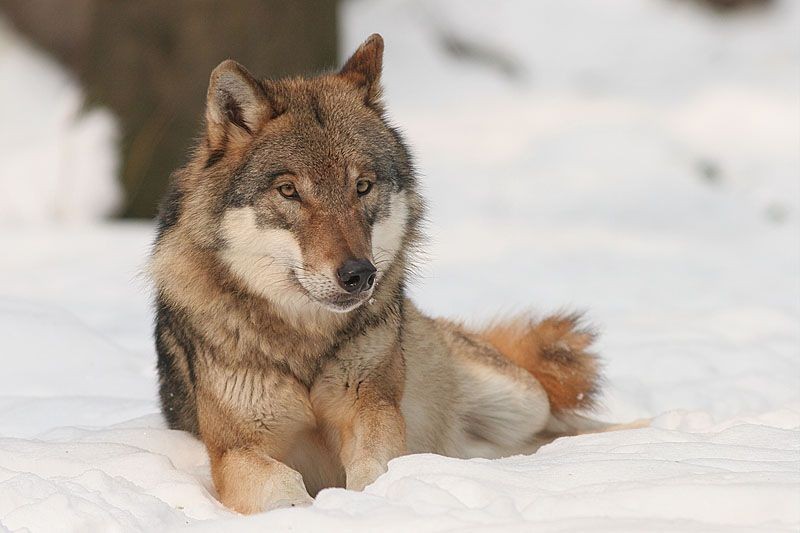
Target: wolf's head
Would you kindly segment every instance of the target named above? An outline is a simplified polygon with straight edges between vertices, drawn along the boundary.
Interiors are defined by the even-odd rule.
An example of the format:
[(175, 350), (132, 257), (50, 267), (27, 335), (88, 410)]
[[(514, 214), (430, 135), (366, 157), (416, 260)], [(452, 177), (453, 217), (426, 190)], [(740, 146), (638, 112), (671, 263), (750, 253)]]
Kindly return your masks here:
[(374, 34), (360, 47), (339, 72), (316, 77), (259, 81), (235, 61), (225, 61), (212, 72), (207, 99), (205, 135), (192, 161), (179, 177), (161, 215), (162, 233), (180, 219), (197, 241), (214, 250), (221, 261), (250, 291), (287, 308), (314, 306), (345, 313), (367, 302), (407, 245), (420, 210), (409, 155), (398, 133), (385, 121), (380, 95), (383, 40)]

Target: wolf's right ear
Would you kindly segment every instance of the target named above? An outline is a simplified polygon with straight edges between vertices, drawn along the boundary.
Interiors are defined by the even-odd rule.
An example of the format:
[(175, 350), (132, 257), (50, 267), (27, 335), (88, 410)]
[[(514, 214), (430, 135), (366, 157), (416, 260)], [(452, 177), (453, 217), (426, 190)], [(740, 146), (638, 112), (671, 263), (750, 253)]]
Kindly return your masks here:
[(384, 42), (380, 34), (371, 35), (356, 51), (348, 60), (338, 74), (364, 92), (364, 100), (367, 105), (375, 105), (379, 103), (381, 91), (380, 81), (384, 47)]
[(206, 119), (209, 138), (214, 142), (223, 138), (229, 130), (231, 125), (250, 135), (255, 131), (270, 113), (270, 105), (263, 85), (257, 80), (241, 65), (235, 61), (229, 59), (224, 61), (214, 69), (211, 75), (207, 95)]

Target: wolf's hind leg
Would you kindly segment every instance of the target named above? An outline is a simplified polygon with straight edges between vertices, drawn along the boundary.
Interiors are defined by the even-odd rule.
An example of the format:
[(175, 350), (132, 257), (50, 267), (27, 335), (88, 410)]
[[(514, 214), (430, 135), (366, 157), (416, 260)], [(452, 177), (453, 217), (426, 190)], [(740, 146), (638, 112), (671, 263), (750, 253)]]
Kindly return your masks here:
[(547, 425), (544, 432), (556, 436), (579, 435), (593, 433), (599, 433), (624, 430), (645, 428), (650, 426), (652, 419), (644, 418), (625, 423), (609, 423), (600, 421), (574, 413), (560, 413), (560, 414), (552, 416)]
[(538, 433), (545, 428), (550, 416), (550, 408), (546, 392), (540, 384), (526, 371), (499, 356), (491, 347), (475, 343), (469, 346), (461, 346), (456, 358), (459, 363), (456, 367), (463, 391), (460, 413), (461, 438), (457, 439), (458, 445), (450, 454), (462, 457), (479, 457), (492, 458), (532, 451)]
[(300, 473), (265, 454), (249, 448), (234, 448), (221, 453), (211, 453), (211, 468), (214, 481), (221, 502), (226, 506), (244, 514), (251, 514), (279, 507), (310, 505), (313, 501), (306, 489)]

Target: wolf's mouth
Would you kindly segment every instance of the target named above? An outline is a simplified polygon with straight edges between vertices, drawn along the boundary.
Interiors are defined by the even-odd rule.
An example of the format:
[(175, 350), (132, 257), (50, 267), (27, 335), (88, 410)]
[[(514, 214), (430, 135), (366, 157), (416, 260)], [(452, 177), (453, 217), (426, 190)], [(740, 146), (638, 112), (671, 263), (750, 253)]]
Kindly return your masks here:
[(354, 310), (368, 301), (370, 297), (366, 296), (364, 297), (354, 297), (331, 300), (323, 300), (317, 299), (316, 301), (330, 310), (339, 313), (346, 313)]
[(368, 301), (371, 297), (371, 290), (369, 294), (364, 294), (357, 296), (336, 295), (330, 298), (320, 298), (312, 294), (306, 290), (306, 294), (317, 303), (329, 310), (338, 313), (346, 313), (354, 310)]
[(311, 300), (323, 307), (331, 311), (338, 313), (346, 313), (356, 309), (371, 299), (374, 292), (374, 285), (371, 290), (356, 294), (346, 294), (339, 292), (333, 293), (328, 296), (322, 296), (317, 294), (303, 283), (293, 268), (292, 273), (292, 278), (298, 288)]

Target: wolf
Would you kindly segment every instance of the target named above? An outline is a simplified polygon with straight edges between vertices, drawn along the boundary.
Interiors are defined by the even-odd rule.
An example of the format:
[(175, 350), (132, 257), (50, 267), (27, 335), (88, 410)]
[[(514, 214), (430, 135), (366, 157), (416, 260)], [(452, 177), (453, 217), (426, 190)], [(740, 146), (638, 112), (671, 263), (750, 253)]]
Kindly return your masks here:
[(187, 164), (173, 174), (169, 191), (162, 204), (149, 268), (155, 285), (155, 338), (162, 410), (169, 427), (194, 433), (207, 447), (214, 486), (223, 505), (245, 514), (285, 506), (308, 505), (319, 490), (330, 486), (361, 490), (385, 472), (389, 461), (405, 454), (427, 452), (462, 458), (492, 458), (531, 452), (557, 436), (612, 428), (581, 415), (595, 405), (601, 382), (599, 360), (590, 350), (595, 335), (576, 314), (558, 314), (539, 320), (525, 314), (477, 328), (426, 316), (405, 295), (406, 284), (413, 277), (425, 209), (411, 156), (400, 132), (388, 122), (381, 96), (383, 39), (376, 33), (364, 42), (337, 73), (275, 80), (258, 80), (238, 63), (227, 59), (212, 71), (207, 96), (204, 130)]

